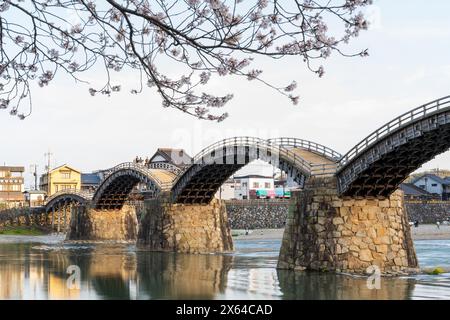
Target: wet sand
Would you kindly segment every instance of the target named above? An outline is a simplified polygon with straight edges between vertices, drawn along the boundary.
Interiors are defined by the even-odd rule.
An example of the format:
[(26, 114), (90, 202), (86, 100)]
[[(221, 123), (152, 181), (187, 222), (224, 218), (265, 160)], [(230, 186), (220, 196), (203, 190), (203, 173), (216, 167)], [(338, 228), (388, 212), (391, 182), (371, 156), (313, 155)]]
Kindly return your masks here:
[[(413, 225), (411, 228), (412, 236), (414, 240), (450, 240), (450, 225), (441, 225), (439, 230), (436, 225), (420, 225), (416, 229)], [(268, 239), (282, 239), (284, 229), (256, 229), (250, 231), (248, 235), (245, 234), (245, 230), (232, 230), (233, 239), (243, 240)]]

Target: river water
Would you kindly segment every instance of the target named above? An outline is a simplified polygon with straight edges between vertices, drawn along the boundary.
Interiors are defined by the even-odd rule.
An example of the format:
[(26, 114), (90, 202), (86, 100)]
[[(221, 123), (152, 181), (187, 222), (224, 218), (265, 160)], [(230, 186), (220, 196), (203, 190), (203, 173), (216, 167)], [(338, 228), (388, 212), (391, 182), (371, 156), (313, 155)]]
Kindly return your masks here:
[[(450, 299), (450, 274), (434, 275), (419, 275), (412, 277), (382, 278), (379, 289), (368, 289), (366, 277), (360, 277), (322, 273), (280, 271), (276, 269), (279, 248), (281, 243), (280, 239), (260, 240), (235, 240), (236, 253), (223, 255), (192, 255), (150, 252), (137, 249), (134, 245), (118, 244), (76, 244), (62, 243), (62, 238), (55, 236), (25, 237), (11, 236), (0, 236), (0, 299)], [(415, 244), (421, 267), (439, 267), (450, 268), (450, 240), (417, 240)]]

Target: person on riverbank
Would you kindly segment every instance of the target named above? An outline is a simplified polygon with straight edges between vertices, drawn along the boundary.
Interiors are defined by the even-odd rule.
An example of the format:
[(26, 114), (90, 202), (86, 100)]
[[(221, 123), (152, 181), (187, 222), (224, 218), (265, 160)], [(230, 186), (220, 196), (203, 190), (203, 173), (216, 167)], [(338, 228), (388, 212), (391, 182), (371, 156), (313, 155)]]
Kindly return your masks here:
[(436, 223), (437, 228), (440, 229), (440, 223), (438, 220)]
[(420, 221), (416, 220), (414, 222), (414, 227), (417, 228), (419, 227), (419, 222)]

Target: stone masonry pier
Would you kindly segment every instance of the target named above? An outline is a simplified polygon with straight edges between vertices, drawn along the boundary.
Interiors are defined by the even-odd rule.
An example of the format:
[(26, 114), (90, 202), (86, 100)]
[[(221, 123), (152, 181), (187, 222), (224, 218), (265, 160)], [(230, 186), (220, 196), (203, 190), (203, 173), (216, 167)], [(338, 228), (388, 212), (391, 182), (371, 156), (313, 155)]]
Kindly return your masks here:
[(122, 209), (114, 210), (96, 210), (87, 206), (77, 206), (72, 212), (72, 216), (70, 220), (70, 227), (65, 240), (97, 240), (102, 241), (106, 240), (119, 241), (135, 241), (137, 236), (137, 231), (138, 225), (136, 211), (133, 206), (124, 205)]
[(223, 202), (216, 199), (212, 200), (209, 204), (177, 204), (171, 203), (166, 197), (161, 197), (157, 199), (146, 200), (144, 206), (144, 211), (141, 216), (137, 244), (142, 247), (155, 251), (166, 251), (186, 253), (211, 253), (233, 251), (233, 244), (225, 206)]
[(358, 273), (366, 273), (368, 266), (378, 266), (382, 274), (396, 274), (417, 272), (418, 264), (412, 240), (406, 211), (403, 204), (403, 195), (401, 191), (396, 191), (388, 198), (383, 200), (373, 199), (360, 199), (342, 198), (338, 197), (337, 182), (336, 177), (314, 177), (309, 179), (303, 191), (293, 192), (277, 268), (283, 269), (328, 271)]

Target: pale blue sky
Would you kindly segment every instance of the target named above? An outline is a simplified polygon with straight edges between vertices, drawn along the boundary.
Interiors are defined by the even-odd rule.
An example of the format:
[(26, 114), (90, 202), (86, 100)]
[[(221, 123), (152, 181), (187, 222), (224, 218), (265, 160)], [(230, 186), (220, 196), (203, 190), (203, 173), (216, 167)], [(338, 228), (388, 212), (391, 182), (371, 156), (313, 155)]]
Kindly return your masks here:
[[(226, 137), (245, 135), (265, 137), (288, 136), (309, 139), (326, 145), (344, 153), (372, 131), (396, 116), (431, 100), (450, 94), (450, 2), (443, 0), (423, 1), (399, 0), (375, 1), (369, 12), (373, 27), (354, 41), (347, 50), (369, 48), (370, 57), (349, 59), (335, 56), (324, 63), (326, 74), (320, 79), (308, 72), (298, 59), (288, 59), (281, 61), (258, 61), (265, 69), (265, 78), (273, 82), (284, 84), (296, 79), (301, 90), (301, 99), (298, 106), (294, 106), (286, 99), (274, 92), (253, 82), (223, 78), (211, 84), (219, 92), (234, 92), (235, 97), (226, 108), (231, 117), (219, 124), (200, 121), (173, 110), (162, 109), (160, 98), (150, 89), (141, 95), (133, 96), (125, 92), (112, 97), (90, 97), (86, 86), (75, 87), (71, 82), (58, 80), (46, 88), (34, 90), (34, 114), (25, 121), (17, 120), (5, 112), (0, 112), (0, 162), (12, 165), (24, 165), (28, 171), (30, 163), (38, 163), (41, 173), (44, 167), (44, 154), (49, 148), (54, 155), (54, 164), (68, 163), (84, 171), (104, 168), (133, 159), (136, 155), (149, 156), (159, 147), (183, 147), (192, 155), (209, 144)], [(450, 168), (450, 152), (426, 164), (424, 168)], [(124, 82), (134, 80), (131, 74), (123, 74)], [(27, 182), (31, 176), (27, 171)]]

